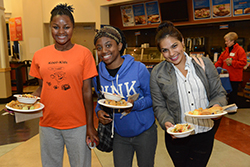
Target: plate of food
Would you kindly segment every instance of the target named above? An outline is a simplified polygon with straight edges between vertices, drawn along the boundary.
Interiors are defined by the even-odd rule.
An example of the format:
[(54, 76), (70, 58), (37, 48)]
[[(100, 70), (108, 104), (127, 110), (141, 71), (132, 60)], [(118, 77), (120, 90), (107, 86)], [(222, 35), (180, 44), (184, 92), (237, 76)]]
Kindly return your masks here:
[(21, 103), (17, 100), (12, 100), (11, 102), (7, 103), (5, 107), (10, 110), (20, 112), (35, 112), (43, 109), (44, 107), (44, 105), (42, 103), (38, 102), (37, 102), (33, 104)]
[(40, 99), (41, 98), (30, 94), (15, 94), (14, 97), (16, 97), (19, 102), (23, 103), (32, 104), (36, 102), (36, 101)]
[(98, 100), (98, 102), (99, 104), (110, 108), (119, 109), (124, 109), (129, 108), (133, 106), (132, 103), (126, 102), (125, 100), (115, 101), (116, 100), (100, 99), (102, 100)]
[(196, 109), (192, 111), (186, 112), (185, 115), (188, 116), (195, 118), (204, 119), (217, 118), (226, 114), (228, 113), (221, 107), (213, 107), (206, 109), (201, 109), (203, 108)]
[(194, 125), (187, 123), (183, 123), (185, 124), (177, 124), (173, 127), (171, 127), (167, 129), (167, 133), (168, 133), (175, 136), (175, 137), (179, 138), (183, 138), (188, 136), (192, 133), (194, 129)]

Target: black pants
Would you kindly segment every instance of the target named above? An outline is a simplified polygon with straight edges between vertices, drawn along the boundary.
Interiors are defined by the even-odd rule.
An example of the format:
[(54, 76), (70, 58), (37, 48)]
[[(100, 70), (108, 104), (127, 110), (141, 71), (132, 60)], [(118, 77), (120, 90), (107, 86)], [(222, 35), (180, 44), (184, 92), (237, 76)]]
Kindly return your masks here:
[(237, 96), (239, 84), (242, 82), (236, 81), (230, 81), (232, 88), (232, 92), (230, 92), (229, 97), (228, 104), (233, 104), (234, 102), (237, 106)]
[(208, 161), (212, 152), (214, 141), (214, 137), (216, 129), (212, 128), (211, 130), (207, 132), (194, 135), (191, 135), (185, 138), (181, 138), (173, 139), (172, 138), (166, 131), (165, 136), (165, 141), (166, 147), (171, 158), (175, 166), (176, 167), (206, 167)]

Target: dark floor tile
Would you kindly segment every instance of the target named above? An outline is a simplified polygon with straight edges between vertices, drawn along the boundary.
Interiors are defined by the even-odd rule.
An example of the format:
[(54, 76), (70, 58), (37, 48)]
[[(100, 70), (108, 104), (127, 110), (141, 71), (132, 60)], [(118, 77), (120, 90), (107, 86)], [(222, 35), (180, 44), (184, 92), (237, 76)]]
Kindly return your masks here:
[(5, 112), (4, 110), (0, 111), (0, 145), (9, 144), (18, 142), (25, 141), (31, 138), (39, 133), (39, 118), (30, 120), (28, 121), (17, 123), (15, 121), (15, 116), (9, 115), (3, 115), (1, 114)]

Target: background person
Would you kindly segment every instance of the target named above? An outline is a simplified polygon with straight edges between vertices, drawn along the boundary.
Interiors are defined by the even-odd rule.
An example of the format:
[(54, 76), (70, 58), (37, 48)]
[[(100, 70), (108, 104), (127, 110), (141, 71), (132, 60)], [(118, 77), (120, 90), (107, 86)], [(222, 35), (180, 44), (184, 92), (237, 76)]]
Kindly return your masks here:
[(91, 152), (85, 141), (90, 139), (92, 141), (96, 140), (98, 143), (98, 136), (93, 124), (93, 103), (92, 96), (91, 79), (97, 75), (97, 72), (94, 59), (90, 50), (80, 45), (74, 44), (71, 41), (74, 25), (74, 19), (72, 13), (74, 9), (66, 4), (59, 4), (51, 12), (51, 16), (50, 23), (52, 35), (55, 41), (55, 44), (42, 48), (35, 53), (31, 64), (30, 75), (39, 79), (39, 87), (33, 94), (41, 97), (41, 102), (46, 106), (43, 110), (43, 117), (40, 118), (39, 129), (42, 163), (44, 167), (58, 167), (62, 166), (64, 150), (64, 146), (66, 146), (71, 167), (91, 167)]
[(184, 39), (181, 33), (174, 27), (173, 23), (168, 21), (160, 24), (157, 30), (156, 43), (159, 50), (162, 53), (166, 60), (161, 62), (154, 67), (151, 73), (150, 86), (154, 112), (163, 130), (167, 130), (168, 128), (172, 127), (178, 123), (192, 123), (195, 127), (195, 134), (184, 138), (173, 138), (165, 131), (165, 141), (166, 147), (175, 166), (176, 167), (205, 167), (208, 161), (212, 151), (216, 128), (213, 120), (209, 119), (198, 119), (190, 117), (186, 117), (184, 113), (196, 109), (201, 108), (205, 109), (214, 106), (223, 106), (227, 104), (226, 97), (226, 93), (222, 85), (216, 69), (210, 59), (205, 57), (201, 57), (205, 65), (205, 70), (184, 52)]
[(237, 104), (237, 94), (239, 86), (239, 85), (242, 81), (243, 77), (243, 69), (247, 62), (246, 54), (244, 50), (236, 41), (238, 39), (238, 35), (234, 32), (228, 32), (224, 37), (225, 43), (227, 47), (226, 47), (224, 52), (220, 55), (218, 60), (215, 64), (215, 67), (222, 67), (222, 68), (227, 70), (229, 74), (229, 77), (232, 88), (232, 92), (230, 92), (229, 97), (228, 103), (230, 104), (235, 103)]
[[(122, 55), (126, 46), (126, 41), (122, 32), (117, 28), (110, 26), (106, 26), (98, 31), (94, 39), (94, 43), (99, 57), (101, 61), (98, 66), (99, 70), (99, 79), (102, 91), (103, 92), (115, 93), (124, 96), (127, 102), (128, 97), (134, 94), (139, 94), (139, 98), (135, 101), (128, 101), (134, 104), (132, 108), (125, 110), (128, 114), (122, 117), (122, 109), (119, 113), (117, 109), (113, 117), (115, 135), (114, 133), (113, 150), (114, 165), (118, 167), (131, 167), (133, 159), (134, 152), (136, 152), (138, 166), (143, 167), (154, 167), (154, 162), (157, 139), (157, 132), (153, 110), (149, 84), (150, 80), (150, 75), (145, 65), (140, 62), (134, 61), (134, 58), (130, 55)], [(101, 109), (101, 107), (98, 103), (95, 110), (99, 119), (102, 124), (107, 124), (112, 121), (108, 113)], [(97, 92), (97, 87), (96, 78), (94, 78), (94, 84)]]

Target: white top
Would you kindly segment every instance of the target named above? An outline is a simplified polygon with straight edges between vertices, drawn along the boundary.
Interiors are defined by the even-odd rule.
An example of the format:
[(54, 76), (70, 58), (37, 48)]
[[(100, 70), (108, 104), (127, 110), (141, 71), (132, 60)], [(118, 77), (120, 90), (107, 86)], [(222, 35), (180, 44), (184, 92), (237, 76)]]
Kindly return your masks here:
[(184, 112), (192, 111), (201, 107), (201, 108), (205, 109), (207, 107), (209, 103), (205, 89), (205, 88), (200, 79), (196, 74), (195, 69), (192, 62), (191, 63), (192, 58), (190, 57), (185, 53), (186, 58), (185, 69), (186, 70), (188, 71), (186, 77), (182, 74), (178, 68), (173, 65), (175, 69), (175, 73), (177, 78), (177, 85), (180, 99), (181, 111), (182, 114), (181, 119), (182, 123), (186, 123), (184, 122), (190, 123), (195, 125), (195, 134), (209, 131), (213, 126), (214, 124), (212, 120), (210, 119), (199, 119), (185, 116)]

